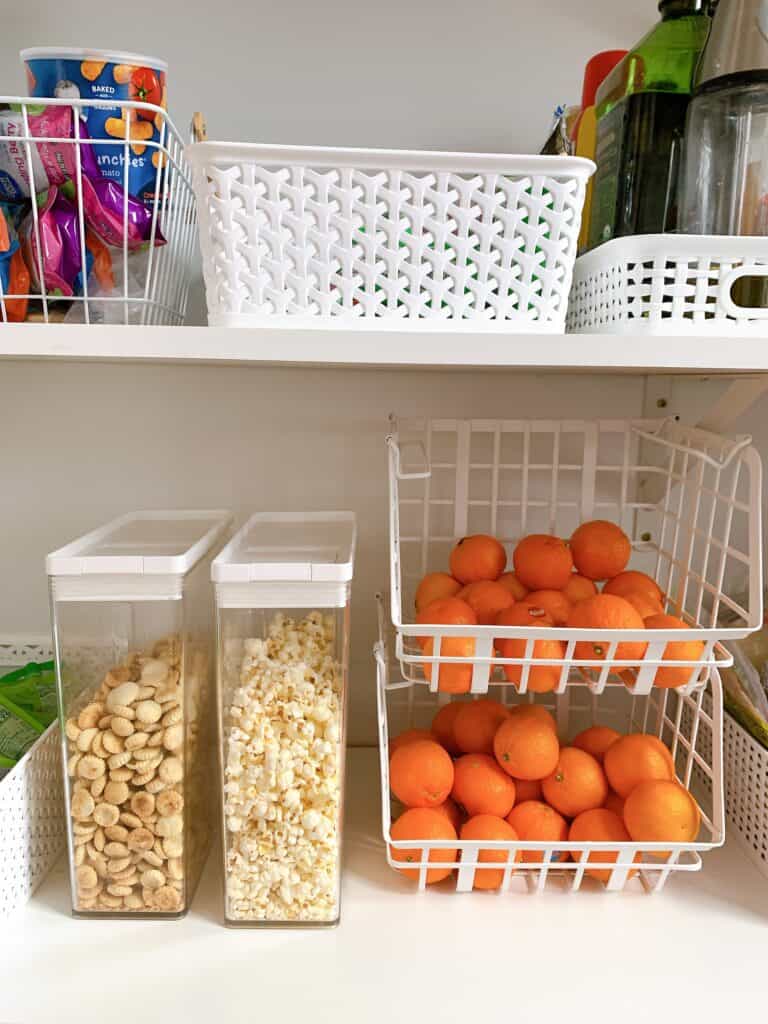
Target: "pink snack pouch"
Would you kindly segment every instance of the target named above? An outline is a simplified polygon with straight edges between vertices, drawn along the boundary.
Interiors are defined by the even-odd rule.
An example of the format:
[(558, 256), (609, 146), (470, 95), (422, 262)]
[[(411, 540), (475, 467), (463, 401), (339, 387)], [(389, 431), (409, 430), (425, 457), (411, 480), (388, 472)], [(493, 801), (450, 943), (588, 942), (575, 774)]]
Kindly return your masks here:
[(75, 143), (75, 110), (68, 106), (27, 106), (28, 136), (55, 140), (30, 143), (23, 141), (26, 133), (23, 115), (19, 107), (0, 110), (0, 201), (17, 202), (30, 197), (33, 191), (43, 192), (51, 185), (58, 185), (77, 178), (77, 152), (79, 148), (82, 176), (98, 177), (99, 173), (92, 144), (88, 143), (87, 129), (82, 119), (78, 125), (82, 144)]

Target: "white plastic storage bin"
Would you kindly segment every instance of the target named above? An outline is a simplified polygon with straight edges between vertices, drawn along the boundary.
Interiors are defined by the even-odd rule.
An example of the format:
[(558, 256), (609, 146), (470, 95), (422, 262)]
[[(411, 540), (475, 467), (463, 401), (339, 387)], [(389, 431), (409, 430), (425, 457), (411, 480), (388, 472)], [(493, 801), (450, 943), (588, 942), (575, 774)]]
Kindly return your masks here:
[(646, 335), (719, 335), (736, 334), (765, 335), (768, 321), (768, 304), (763, 297), (768, 291), (768, 252), (764, 238), (751, 237), (689, 236), (669, 234), (630, 237), (611, 240), (577, 259), (567, 320), (570, 333), (593, 333)]
[(349, 636), (349, 605), (355, 546), (355, 522), (352, 513), (255, 514), (213, 563), (218, 629), (218, 700), (223, 822), (225, 923), (235, 926), (336, 924), (339, 920), (345, 724)]
[[(53, 723), (15, 766), (0, 781), (0, 919), (8, 916), (29, 899), (59, 856), (65, 845), (64, 830), (65, 815), (58, 725)], [(12, 640), (4, 637), (0, 639), (0, 674), (33, 661), (49, 660), (52, 656), (50, 639), (41, 638)]]
[[(667, 420), (444, 420), (395, 421), (389, 438), (391, 614), (396, 633), (396, 654), (405, 679), (438, 688), (440, 672), (429, 669), (435, 665), (472, 664), (471, 693), (484, 693), (490, 684), (505, 684), (502, 665), (522, 665), (519, 690), (526, 693), (532, 664), (550, 664), (559, 667), (558, 694), (574, 681), (585, 681), (598, 694), (612, 681), (622, 686), (632, 676), (632, 693), (649, 694), (667, 642), (690, 639), (706, 643), (700, 661), (679, 661), (692, 672), (682, 694), (704, 685), (713, 667), (733, 660), (718, 641), (747, 635), (762, 625), (761, 462), (749, 438), (729, 439)], [(500, 539), (510, 560), (517, 539), (533, 532), (569, 537), (580, 523), (594, 518), (613, 520), (625, 530), (634, 545), (631, 566), (653, 576), (666, 596), (668, 612), (684, 617), (691, 630), (596, 631), (559, 628), (547, 629), (547, 638), (565, 643), (565, 658), (534, 661), (533, 641), (542, 637), (540, 629), (503, 626), (417, 626), (413, 595), (425, 573), (447, 571), (450, 549), (464, 536), (485, 532)], [(474, 657), (443, 657), (441, 644), (450, 636), (473, 640)], [(495, 639), (527, 640), (524, 657), (506, 659), (494, 654)], [(641, 662), (615, 658), (618, 644), (626, 640), (648, 643)], [(574, 656), (577, 641), (594, 641), (605, 649), (605, 659), (589, 661)], [(417, 640), (434, 637), (433, 654), (426, 656)], [(721, 610), (735, 618), (726, 628), (719, 624)], [(733, 594), (748, 593), (743, 605)], [(425, 666), (433, 680), (426, 682)]]
[[(95, 108), (115, 109), (115, 99), (0, 97), (0, 107), (11, 105), (9, 135), (0, 123), (0, 144), (12, 144), (19, 177), (40, 205), (16, 203), (5, 206), (13, 258), (23, 262), (20, 250), (27, 249), (30, 277), (12, 271), (7, 292), (0, 281), (0, 323), (32, 321), (98, 324), (180, 325), (185, 321), (196, 234), (196, 213), (190, 173), (184, 154), (184, 143), (164, 108), (133, 100), (120, 100), (119, 137), (98, 139), (98, 148), (111, 147), (116, 162), (128, 166), (140, 156), (151, 162), (155, 175), (144, 202), (129, 194), (120, 182), (112, 181), (113, 205), (103, 205), (86, 171), (92, 140), (85, 141), (84, 115)], [(67, 211), (73, 218), (67, 237), (74, 238), (77, 250), (68, 257), (78, 275), (73, 282), (61, 279), (55, 267), (44, 265), (42, 253), (52, 260), (59, 255), (45, 233), (59, 233), (58, 223), (40, 226), (50, 202), (52, 211)], [(52, 120), (58, 120), (65, 110), (70, 115), (71, 131), (49, 138)], [(62, 178), (59, 185), (49, 182), (41, 155), (45, 149), (46, 160), (55, 164)], [(153, 138), (145, 138), (151, 121), (136, 116), (136, 109), (153, 114)], [(22, 248), (16, 247), (18, 233)]]
[(726, 812), (729, 829), (761, 873), (768, 878), (768, 751), (757, 742), (730, 714), (724, 714), (724, 765)]
[[(641, 732), (657, 736), (668, 746), (674, 760), (677, 779), (691, 792), (701, 811), (701, 827), (695, 843), (582, 842), (533, 840), (524, 842), (410, 839), (392, 842), (391, 827), (402, 810), (389, 795), (389, 741), (409, 728), (429, 729), (432, 719), (445, 700), (395, 675), (396, 663), (390, 663), (383, 641), (376, 646), (383, 836), (389, 865), (398, 872), (404, 865), (392, 856), (392, 848), (412, 851), (407, 870), (418, 872), (417, 883), (403, 879), (403, 889), (425, 889), (427, 869), (456, 868), (440, 889), (451, 886), (458, 892), (472, 891), (481, 849), (505, 852), (509, 859), (496, 866), (504, 872), (498, 892), (538, 893), (547, 890), (574, 891), (583, 888), (603, 888), (603, 884), (587, 875), (602, 850), (616, 854), (615, 865), (599, 863), (596, 870), (609, 872), (604, 882), (605, 890), (640, 889), (650, 893), (659, 892), (671, 874), (701, 870), (701, 854), (722, 844), (725, 838), (722, 763), (723, 723), (721, 680), (717, 671), (712, 671), (708, 688), (685, 696), (679, 691), (658, 691), (636, 698), (623, 688), (597, 699), (582, 687), (565, 689), (561, 695), (532, 698), (555, 716), (561, 743), (593, 724), (607, 725), (622, 733)], [(509, 707), (520, 703), (521, 697), (509, 686), (496, 695)], [(456, 862), (439, 858), (439, 850), (457, 850)]]
[(226, 538), (231, 516), (225, 511), (152, 511), (126, 515), (47, 556), (63, 747), (73, 911), (74, 915), (179, 917), (187, 911), (206, 857), (213, 825), (210, 798), (213, 788), (213, 690), (214, 622), (209, 563)]
[(210, 325), (222, 326), (314, 326), (391, 328), (393, 321), (428, 330), (464, 327), (475, 330), (559, 333), (563, 331), (587, 181), (595, 165), (579, 158), (266, 146), (210, 142), (189, 146), (186, 154), (193, 165)]

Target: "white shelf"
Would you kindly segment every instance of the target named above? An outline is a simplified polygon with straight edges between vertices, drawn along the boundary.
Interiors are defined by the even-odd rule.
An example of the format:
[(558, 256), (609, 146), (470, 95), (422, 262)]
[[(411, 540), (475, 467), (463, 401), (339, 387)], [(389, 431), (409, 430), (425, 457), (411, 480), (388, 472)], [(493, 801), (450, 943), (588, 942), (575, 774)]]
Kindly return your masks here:
[(640, 337), (629, 335), (562, 335), (482, 333), (469, 329), (459, 332), (377, 329), (373, 331), (333, 330), (325, 328), (269, 329), (233, 329), (198, 327), (143, 327), (22, 324), (0, 326), (0, 359), (51, 359), (167, 363), (294, 365), (348, 368), (508, 369), (621, 373), (682, 373), (735, 375), (768, 372), (768, 338), (754, 336), (726, 337)]
[(383, 1022), (423, 1020), (465, 1024), (469, 1021), (582, 1019), (581, 1007), (602, 1007), (596, 1018), (647, 1023), (648, 1019), (748, 1020), (764, 1001), (765, 930), (768, 923), (768, 886), (733, 842), (705, 857), (701, 873), (675, 876), (655, 898), (638, 892), (608, 895), (592, 884), (575, 894), (546, 893), (541, 896), (449, 893), (438, 889), (419, 894), (387, 866), (381, 844), (376, 751), (352, 750), (348, 774), (345, 873), (341, 926), (330, 931), (226, 930), (220, 923), (220, 883), (216, 856), (212, 857), (190, 914), (181, 922), (71, 920), (63, 863), (57, 866), (32, 900), (6, 924), (0, 951), (0, 1002), (3, 1020), (30, 1022), (104, 1020), (117, 1024), (165, 1020), (246, 1022), (258, 1018), (293, 1021)]

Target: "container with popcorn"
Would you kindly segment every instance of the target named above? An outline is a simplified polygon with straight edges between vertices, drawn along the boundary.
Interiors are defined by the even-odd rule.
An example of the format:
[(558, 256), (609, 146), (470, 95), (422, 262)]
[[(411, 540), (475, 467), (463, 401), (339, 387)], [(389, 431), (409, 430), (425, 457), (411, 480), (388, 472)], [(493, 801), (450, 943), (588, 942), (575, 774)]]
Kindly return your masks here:
[(345, 710), (349, 632), (349, 603), (355, 544), (355, 521), (351, 513), (309, 513), (294, 515), (255, 515), (213, 562), (218, 628), (217, 666), (224, 861), (224, 919), (229, 925), (332, 925), (339, 921)]
[(230, 518), (227, 512), (141, 512), (120, 518), (47, 556), (63, 748), (73, 913), (77, 916), (182, 916), (188, 908), (206, 858), (212, 826), (210, 803), (215, 766), (213, 685), (214, 624), (209, 565), (228, 535)]

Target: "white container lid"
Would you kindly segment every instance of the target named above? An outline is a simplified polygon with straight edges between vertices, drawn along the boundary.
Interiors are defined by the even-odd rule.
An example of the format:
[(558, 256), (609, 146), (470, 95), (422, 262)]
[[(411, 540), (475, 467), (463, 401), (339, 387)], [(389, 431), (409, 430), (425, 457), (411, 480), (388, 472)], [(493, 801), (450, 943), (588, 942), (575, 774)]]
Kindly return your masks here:
[(46, 561), (47, 574), (52, 577), (120, 576), (145, 577), (185, 575), (209, 552), (231, 523), (231, 514), (225, 510), (185, 511), (140, 511), (122, 516), (48, 555)]
[(346, 603), (349, 583), (353, 576), (356, 527), (354, 514), (350, 512), (304, 512), (300, 513), (259, 513), (253, 516), (214, 560), (211, 569), (211, 576), (216, 586), (219, 606), (238, 607), (307, 607), (338, 606)]

